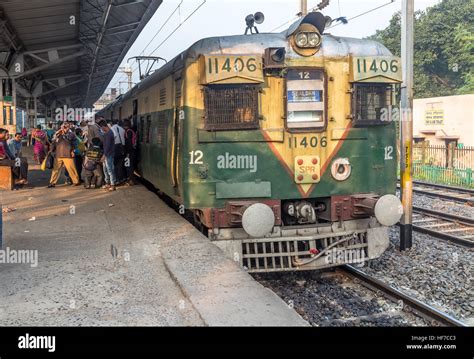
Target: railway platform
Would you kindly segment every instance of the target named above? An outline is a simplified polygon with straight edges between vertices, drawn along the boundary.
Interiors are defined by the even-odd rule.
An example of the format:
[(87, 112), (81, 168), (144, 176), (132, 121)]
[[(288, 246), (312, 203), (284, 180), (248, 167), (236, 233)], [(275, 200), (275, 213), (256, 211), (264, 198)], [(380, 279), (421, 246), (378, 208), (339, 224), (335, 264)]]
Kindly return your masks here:
[(301, 317), (273, 292), (265, 288), (241, 269), (189, 223), (143, 186), (123, 187), (112, 193), (101, 190), (86, 190), (82, 187), (59, 185), (54, 189), (46, 188), (50, 173), (40, 171), (38, 166), (30, 166), (30, 187), (16, 191), (0, 192), (1, 204), (14, 211), (3, 214), (3, 251), (0, 266), (0, 325), (45, 326), (171, 326), (303, 326), (308, 325)]

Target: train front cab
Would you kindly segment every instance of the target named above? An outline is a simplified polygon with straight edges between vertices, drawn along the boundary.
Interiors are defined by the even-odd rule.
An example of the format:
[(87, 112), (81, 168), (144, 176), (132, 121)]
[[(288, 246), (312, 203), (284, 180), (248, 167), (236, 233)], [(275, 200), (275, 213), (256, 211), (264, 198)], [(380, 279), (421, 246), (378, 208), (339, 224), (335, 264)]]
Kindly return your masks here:
[[(324, 28), (312, 14), (287, 33), (285, 46), (266, 47), (262, 53), (235, 55), (235, 47), (230, 54), (202, 54), (198, 62), (187, 69), (187, 103), (195, 103), (187, 118), (196, 118), (195, 122), (186, 122), (188, 136), (183, 148), (187, 166), (183, 166), (184, 195), (187, 206), (195, 209), (195, 217), (202, 226), (209, 228), (209, 237), (231, 257), (252, 272), (320, 269), (353, 262), (361, 263), (378, 257), (389, 247), (388, 226), (395, 224), (401, 216), (401, 203), (395, 195), (397, 165), (395, 86), (401, 82), (400, 60), (392, 55), (382, 46), (371, 41), (336, 38), (322, 35)], [(350, 50), (343, 52), (338, 47), (340, 42)], [(201, 91), (188, 90), (193, 82)]]

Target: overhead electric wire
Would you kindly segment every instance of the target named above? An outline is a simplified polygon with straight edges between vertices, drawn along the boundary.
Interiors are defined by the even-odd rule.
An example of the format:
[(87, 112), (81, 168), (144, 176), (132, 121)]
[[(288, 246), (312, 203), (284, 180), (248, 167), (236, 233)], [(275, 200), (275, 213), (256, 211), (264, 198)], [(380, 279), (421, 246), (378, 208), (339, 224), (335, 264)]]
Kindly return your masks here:
[[(203, 0), (203, 2), (182, 22), (149, 54), (151, 55), (163, 45), (179, 28), (205, 4), (207, 0)], [(146, 49), (161, 31), (180, 7), (183, 1), (183, 0), (180, 3), (170, 15), (165, 22), (160, 28), (149, 43), (145, 47), (140, 54), (143, 54)], [(397, 1), (398, 0), (392, 0), (389, 2), (384, 4), (364, 12), (348, 19), (350, 21), (365, 15), (389, 5)], [(270, 31), (273, 32), (279, 29), (285, 25), (293, 22), (300, 17), (296, 16)], [(318, 8), (318, 5), (309, 9), (308, 12), (313, 11)], [(334, 28), (342, 23), (338, 23), (327, 28), (329, 29)], [(124, 74), (118, 79), (121, 80), (127, 74)], [(138, 68), (132, 68), (132, 72)]]
[[(140, 53), (140, 56), (144, 54), (145, 51), (148, 47), (153, 41), (160, 33), (176, 12), (181, 6), (184, 0), (181, 0), (179, 4), (178, 5), (168, 17), (163, 24), (157, 31), (153, 37), (143, 49)], [(120, 77), (116, 80), (121, 80), (127, 76), (125, 73), (122, 73), (121, 77)], [(131, 69), (132, 73), (138, 69), (139, 65), (136, 67)], [(116, 81), (117, 84), (121, 81)]]
[[(397, 0), (391, 0), (390, 2), (379, 6), (370, 10), (366, 11), (351, 18), (347, 19), (348, 21), (353, 20), (360, 17), (391, 4), (395, 2)], [(298, 15), (290, 20), (273, 29), (271, 32), (273, 32), (279, 29), (285, 25), (291, 23), (299, 18)], [(329, 29), (333, 28), (341, 24), (342, 23), (338, 23), (329, 27), (327, 28)], [(307, 11), (309, 12), (313, 11), (318, 8), (318, 6), (316, 6), (312, 8)]]
[[(391, 0), (390, 2), (379, 6), (370, 10), (364, 12), (348, 19), (346, 20), (349, 21), (353, 20), (362, 16), (370, 13), (374, 11), (384, 7), (393, 3), (398, 0)], [(334, 25), (329, 26), (328, 29), (334, 28), (342, 23), (338, 23)]]
[(152, 54), (162, 46), (178, 29), (184, 24), (205, 4), (207, 0), (203, 0), (203, 2), (182, 22), (160, 43), (150, 54)]
[[(293, 22), (299, 18), (299, 16), (295, 16), (295, 17), (289, 20), (277, 27), (270, 31), (271, 32), (273, 32), (279, 29), (288, 24)], [(317, 5), (313, 7), (309, 9), (308, 8), (308, 13), (313, 11), (318, 8), (319, 8), (319, 5)]]
[[(174, 34), (175, 34), (178, 29), (183, 25), (207, 2), (207, 0), (203, 0), (202, 3), (193, 10), (190, 15), (187, 16), (184, 21), (180, 22), (180, 24), (163, 40), (155, 49), (150, 52), (150, 56), (151, 55), (157, 50)], [(180, 2), (180, 5), (176, 8), (179, 8), (181, 4)], [(173, 14), (175, 13), (177, 9), (173, 12)], [(132, 68), (132, 73), (136, 68), (133, 70)], [(150, 46), (148, 44), (146, 47)]]
[(169, 21), (178, 10), (181, 6), (184, 0), (181, 0), (179, 4), (175, 9), (168, 17), (161, 27), (158, 30), (153, 37), (148, 43), (145, 47), (141, 52), (140, 55), (142, 55), (148, 47), (159, 34)]

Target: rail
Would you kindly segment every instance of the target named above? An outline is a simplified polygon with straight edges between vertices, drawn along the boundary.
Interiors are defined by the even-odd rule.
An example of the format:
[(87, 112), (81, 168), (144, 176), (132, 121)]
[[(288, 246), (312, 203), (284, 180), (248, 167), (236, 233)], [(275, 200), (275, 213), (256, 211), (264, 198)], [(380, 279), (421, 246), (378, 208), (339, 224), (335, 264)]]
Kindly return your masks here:
[(474, 207), (474, 190), (458, 187), (431, 183), (419, 181), (414, 181), (413, 184), (414, 184), (413, 191), (414, 193), (423, 195), (434, 198), (440, 198), (449, 200), (455, 202), (466, 204)]
[(413, 229), (418, 232), (427, 234), (437, 238), (444, 239), (463, 246), (471, 248), (474, 247), (474, 219), (468, 218), (420, 207), (413, 206), (414, 215), (413, 220)]
[(403, 301), (403, 305), (408, 305), (413, 311), (416, 314), (432, 322), (440, 323), (446, 326), (461, 327), (466, 327), (468, 325), (428, 304), (424, 303), (417, 299), (404, 293), (377, 279), (372, 277), (365, 273), (349, 265), (341, 267), (342, 271), (352, 277), (357, 279), (368, 288), (375, 291), (380, 291), (386, 295), (390, 299), (394, 301)]

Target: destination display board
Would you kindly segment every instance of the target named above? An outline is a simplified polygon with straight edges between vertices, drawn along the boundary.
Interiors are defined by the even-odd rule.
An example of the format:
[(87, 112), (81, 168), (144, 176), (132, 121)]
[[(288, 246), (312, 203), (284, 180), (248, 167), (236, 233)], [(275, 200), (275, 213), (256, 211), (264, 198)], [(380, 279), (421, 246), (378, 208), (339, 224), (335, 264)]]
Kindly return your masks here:
[(245, 55), (219, 55), (215, 56), (205, 56), (201, 57), (201, 84), (226, 83), (260, 83), (264, 82), (263, 71), (263, 62), (261, 56)]
[(324, 93), (325, 89), (324, 78), (324, 73), (320, 70), (296, 69), (290, 69), (287, 74), (287, 124), (289, 128), (305, 128), (324, 127), (324, 113), (325, 109), (324, 102)]
[(322, 91), (310, 90), (297, 90), (293, 91), (288, 91), (288, 102), (290, 103), (307, 102), (322, 102)]

